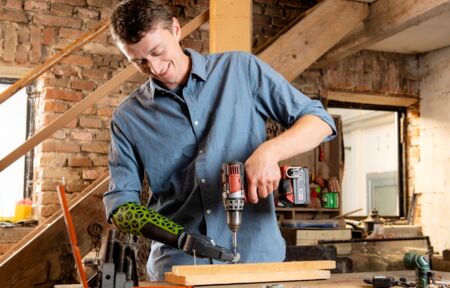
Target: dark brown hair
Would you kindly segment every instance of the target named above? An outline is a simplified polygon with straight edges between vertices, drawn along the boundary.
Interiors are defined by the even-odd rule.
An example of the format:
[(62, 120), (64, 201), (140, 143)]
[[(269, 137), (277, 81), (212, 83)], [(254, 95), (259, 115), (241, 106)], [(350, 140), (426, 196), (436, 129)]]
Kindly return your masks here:
[(140, 41), (148, 31), (155, 29), (157, 25), (161, 23), (163, 28), (171, 30), (172, 20), (173, 14), (169, 7), (159, 0), (126, 0), (119, 3), (114, 9), (111, 19), (111, 32), (116, 41), (122, 42), (126, 44), (134, 44)]

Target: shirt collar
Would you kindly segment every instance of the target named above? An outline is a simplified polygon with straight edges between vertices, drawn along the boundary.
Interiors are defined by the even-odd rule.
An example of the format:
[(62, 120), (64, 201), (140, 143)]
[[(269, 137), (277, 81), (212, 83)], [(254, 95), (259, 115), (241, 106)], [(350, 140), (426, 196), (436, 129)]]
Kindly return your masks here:
[[(184, 53), (190, 57), (191, 59), (191, 65), (192, 63), (190, 74), (196, 76), (201, 79), (201, 80), (206, 81), (206, 62), (204, 56), (194, 50), (189, 48), (185, 48), (184, 50), (183, 48)], [(153, 91), (155, 89), (161, 91), (170, 91), (165, 88), (161, 87), (157, 82), (150, 78), (150, 87)]]
[(205, 58), (199, 53), (189, 48), (185, 48), (184, 51), (187, 55), (191, 57), (192, 64), (191, 69), (191, 74), (195, 75), (204, 81), (206, 81), (206, 67)]

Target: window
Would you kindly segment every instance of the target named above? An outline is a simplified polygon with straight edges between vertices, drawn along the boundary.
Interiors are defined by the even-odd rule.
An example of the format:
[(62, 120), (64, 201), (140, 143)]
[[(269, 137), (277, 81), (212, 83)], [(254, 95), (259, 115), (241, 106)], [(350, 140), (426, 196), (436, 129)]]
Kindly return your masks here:
[[(27, 126), (27, 94), (24, 88), (0, 105), (0, 133), (1, 137), (0, 152), (0, 158), (2, 159), (26, 140)], [(0, 172), (0, 191), (1, 195), (0, 208), (0, 216), (8, 217), (14, 215), (15, 203), (24, 197), (25, 181), (25, 157), (22, 157)], [(0, 92), (6, 90), (10, 85), (0, 79)]]
[(341, 115), (345, 163), (342, 184), (342, 213), (349, 212), (360, 208), (364, 209), (353, 216), (361, 216), (368, 215), (373, 209), (377, 209), (382, 216), (402, 216), (401, 202), (403, 190), (401, 182), (402, 168), (401, 147), (400, 143), (399, 120), (402, 113), (397, 111), (387, 111), (355, 109), (335, 108), (329, 108), (328, 111), (333, 115)]

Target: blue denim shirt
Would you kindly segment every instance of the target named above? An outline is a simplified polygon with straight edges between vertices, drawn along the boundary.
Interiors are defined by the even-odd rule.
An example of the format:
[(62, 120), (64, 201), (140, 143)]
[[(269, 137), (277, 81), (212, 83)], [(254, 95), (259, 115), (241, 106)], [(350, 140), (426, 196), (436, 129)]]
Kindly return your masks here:
[[(221, 194), (221, 163), (235, 160), (244, 162), (260, 144), (266, 140), (266, 119), (271, 118), (289, 128), (301, 115), (312, 114), (317, 115), (335, 129), (333, 120), (318, 101), (311, 100), (300, 92), (269, 66), (251, 54), (240, 52), (233, 52), (221, 54), (202, 55), (187, 48), (184, 52), (192, 58), (192, 67), (187, 84), (183, 89), (181, 97), (159, 86), (150, 80), (130, 95), (114, 112), (111, 125), (111, 141), (109, 167), (111, 176), (109, 191), (103, 196), (108, 219), (117, 207), (127, 202), (140, 203), (139, 194), (144, 172), (147, 176), (156, 204), (152, 208), (193, 232), (205, 234), (213, 238), (219, 246), (231, 248), (231, 233), (226, 224), (226, 217)], [(238, 235), (238, 246), (241, 256), (241, 262), (273, 262), (285, 260), (285, 244), (277, 225), (273, 197), (271, 196), (255, 204), (246, 203), (243, 213), (243, 222)], [(193, 264), (193, 258), (178, 250), (154, 241), (152, 245), (147, 269), (151, 278), (157, 280), (163, 278), (163, 273), (171, 269), (171, 265)]]

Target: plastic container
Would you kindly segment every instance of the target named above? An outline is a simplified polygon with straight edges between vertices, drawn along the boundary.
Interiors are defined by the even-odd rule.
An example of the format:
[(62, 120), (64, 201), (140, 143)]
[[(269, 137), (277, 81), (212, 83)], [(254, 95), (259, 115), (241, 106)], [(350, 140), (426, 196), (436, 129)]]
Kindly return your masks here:
[(21, 200), (16, 203), (14, 219), (14, 222), (17, 222), (29, 219), (32, 217), (32, 202), (31, 200), (27, 198), (28, 199)]

